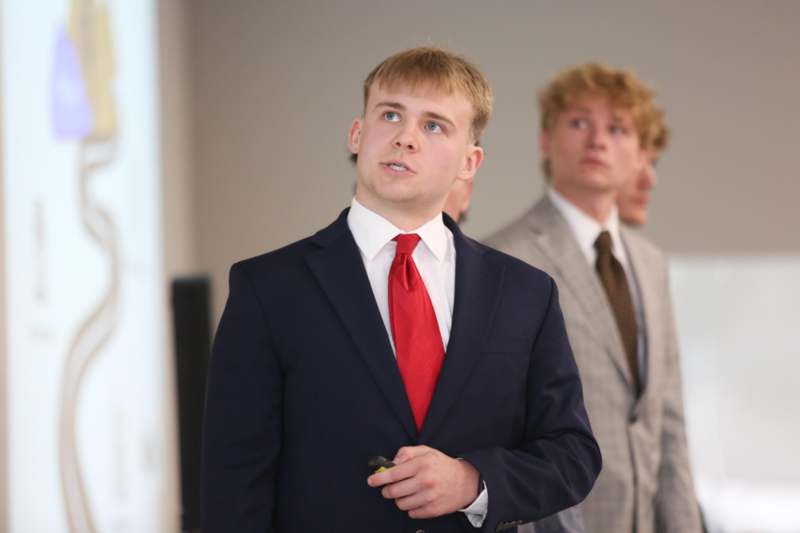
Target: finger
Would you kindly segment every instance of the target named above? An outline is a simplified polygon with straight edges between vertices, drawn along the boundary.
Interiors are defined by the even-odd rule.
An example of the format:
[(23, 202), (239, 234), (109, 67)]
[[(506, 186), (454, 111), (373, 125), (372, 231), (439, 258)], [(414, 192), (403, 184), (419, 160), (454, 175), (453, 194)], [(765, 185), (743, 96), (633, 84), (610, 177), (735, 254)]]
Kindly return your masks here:
[(424, 512), (426, 507), (431, 504), (431, 499), (430, 492), (426, 491), (419, 491), (407, 496), (394, 500), (398, 508), (405, 511), (418, 512)]
[(408, 446), (400, 448), (393, 459), (393, 463), (398, 464), (402, 463), (431, 452), (432, 448), (422, 445), (418, 446)]
[(378, 487), (392, 483), (395, 483), (414, 476), (417, 470), (417, 465), (413, 462), (408, 462), (403, 464), (398, 464), (395, 466), (386, 470), (370, 475), (367, 480), (368, 485), (372, 487)]
[(437, 510), (433, 504), (427, 504), (413, 509), (408, 512), (409, 517), (413, 519), (425, 519), (432, 518), (440, 516), (445, 513)]
[(412, 477), (401, 481), (383, 486), (381, 492), (384, 498), (398, 500), (396, 499), (408, 497), (416, 493), (420, 490), (420, 483), (417, 477)]

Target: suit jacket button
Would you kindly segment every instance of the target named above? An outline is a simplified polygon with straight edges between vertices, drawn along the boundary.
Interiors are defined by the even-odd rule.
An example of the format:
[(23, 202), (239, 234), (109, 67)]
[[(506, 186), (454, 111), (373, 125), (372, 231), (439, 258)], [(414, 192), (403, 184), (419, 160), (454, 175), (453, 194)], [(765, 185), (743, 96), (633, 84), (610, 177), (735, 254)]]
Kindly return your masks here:
[(636, 414), (635, 413), (631, 413), (628, 420), (629, 422), (629, 424), (633, 424), (637, 422), (638, 419)]

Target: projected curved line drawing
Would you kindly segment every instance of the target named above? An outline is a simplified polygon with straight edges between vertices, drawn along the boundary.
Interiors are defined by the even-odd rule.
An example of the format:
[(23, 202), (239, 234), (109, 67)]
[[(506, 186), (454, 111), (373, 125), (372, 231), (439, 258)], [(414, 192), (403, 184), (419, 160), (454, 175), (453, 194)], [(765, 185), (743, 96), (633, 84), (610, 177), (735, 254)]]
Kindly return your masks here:
[[(89, 182), (94, 172), (111, 162), (113, 158), (113, 144), (104, 143), (99, 146), (89, 140), (81, 142), (79, 154), (80, 162), (80, 212), (84, 227), (93, 240), (99, 245), (107, 257), (110, 277), (107, 289), (101, 300), (81, 324), (70, 346), (63, 371), (60, 402), (61, 412), (59, 427), (60, 446), (59, 451), (62, 485), (70, 531), (77, 533), (94, 533), (96, 529), (92, 515), (84, 480), (81, 473), (76, 430), (78, 399), (82, 382), (91, 363), (110, 339), (118, 322), (117, 312), (120, 280), (120, 268), (117, 230), (111, 215), (94, 201), (89, 192)], [(110, 147), (110, 152), (101, 159), (92, 160), (93, 147)]]
[(118, 234), (113, 218), (90, 194), (90, 181), (94, 175), (113, 161), (116, 148), (117, 121), (112, 89), (114, 69), (110, 19), (106, 6), (98, 0), (71, 0), (67, 27), (57, 36), (52, 109), (55, 134), (64, 140), (79, 139), (78, 154), (79, 211), (82, 224), (89, 237), (99, 245), (107, 261), (108, 285), (99, 301), (81, 322), (69, 346), (62, 372), (59, 410), (59, 464), (64, 502), (69, 530), (73, 533), (96, 533), (96, 527), (80, 462), (77, 429), (80, 391), (89, 367), (111, 338), (118, 323), (118, 304), (121, 273)]

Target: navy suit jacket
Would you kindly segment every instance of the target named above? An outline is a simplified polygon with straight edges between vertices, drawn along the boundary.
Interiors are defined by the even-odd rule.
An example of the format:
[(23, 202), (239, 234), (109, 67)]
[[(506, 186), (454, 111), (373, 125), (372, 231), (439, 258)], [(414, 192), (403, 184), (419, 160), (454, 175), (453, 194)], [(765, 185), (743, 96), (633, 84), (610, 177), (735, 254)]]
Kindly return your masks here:
[(591, 489), (602, 463), (584, 407), (580, 380), (567, 338), (554, 282), (546, 273), (465, 237), (447, 216), (444, 220), (455, 237), (456, 279), (452, 329), (437, 387), (421, 432), (417, 432), (398, 368), (356, 244), (346, 222), (346, 209), (334, 223), (311, 237), (272, 252), (237, 263), (231, 268), (229, 297), (216, 335), (210, 368), (204, 437), (204, 532), (301, 532), (396, 533), (422, 530), (428, 533), (477, 531), (460, 512), (429, 520), (414, 520), (366, 483), (370, 456), (392, 457), (401, 446), (426, 445), (470, 462), (480, 472), (488, 488), (488, 515), (480, 531), (515, 530), (514, 525), (547, 516), (581, 501)]

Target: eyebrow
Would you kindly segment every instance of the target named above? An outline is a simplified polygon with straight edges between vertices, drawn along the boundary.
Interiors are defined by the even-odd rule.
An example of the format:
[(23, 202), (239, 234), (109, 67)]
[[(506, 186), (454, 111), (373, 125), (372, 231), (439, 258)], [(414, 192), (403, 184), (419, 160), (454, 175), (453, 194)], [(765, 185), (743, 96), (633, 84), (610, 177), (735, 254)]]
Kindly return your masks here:
[[(450, 119), (442, 115), (432, 111), (426, 111), (422, 113), (425, 117), (446, 123), (452, 128), (455, 128), (455, 123)], [(383, 101), (376, 103), (373, 109), (386, 108), (395, 109), (401, 111), (405, 111), (407, 108), (402, 104), (398, 102), (388, 101)]]
[(624, 117), (616, 114), (612, 114), (612, 121), (619, 123), (622, 123), (630, 126), (633, 125), (634, 121), (632, 117), (628, 116), (629, 117)]
[[(633, 123), (632, 117), (624, 117), (616, 113), (612, 112), (611, 116), (612, 122), (617, 123), (621, 123), (628, 124)], [(574, 107), (571, 111), (576, 112), (583, 114), (587, 114), (592, 115), (592, 111), (588, 108), (584, 107)]]

